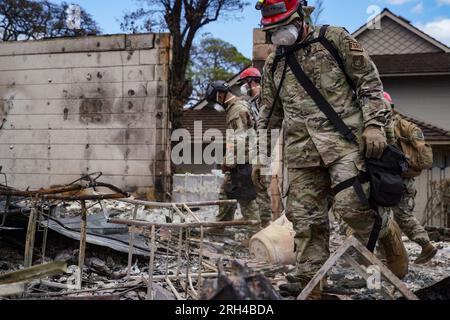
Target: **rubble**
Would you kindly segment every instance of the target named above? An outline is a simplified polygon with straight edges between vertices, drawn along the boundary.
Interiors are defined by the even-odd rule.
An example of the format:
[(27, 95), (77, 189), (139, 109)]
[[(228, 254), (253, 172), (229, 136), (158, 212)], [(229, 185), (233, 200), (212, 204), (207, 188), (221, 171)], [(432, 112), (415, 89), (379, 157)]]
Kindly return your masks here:
[(255, 274), (248, 268), (237, 262), (232, 263), (232, 275), (229, 276), (222, 270), (219, 274), (217, 279), (206, 283), (202, 291), (201, 299), (206, 300), (282, 300), (281, 296), (276, 292), (267, 278), (260, 274)]
[[(409, 272), (406, 277), (402, 280), (408, 289), (415, 293), (419, 292), (420, 290), (428, 288), (445, 279), (450, 276), (450, 257), (449, 252), (450, 242), (441, 242), (435, 243), (440, 250), (434, 259), (426, 265), (417, 265), (412, 263), (420, 253), (421, 249), (418, 245), (403, 236), (403, 241), (408, 252), (410, 261)], [(333, 288), (333, 291), (338, 292), (354, 300), (378, 300), (384, 298), (379, 293), (368, 289), (364, 280), (355, 272), (349, 269), (347, 265), (343, 264), (339, 264), (338, 266), (332, 269), (328, 275), (328, 286)], [(331, 250), (334, 251), (341, 245), (345, 237), (339, 233), (339, 226), (337, 223), (332, 226), (334, 231), (331, 238)], [(348, 288), (353, 285), (355, 288)], [(396, 298), (401, 298), (397, 294)]]
[[(285, 282), (285, 277), (295, 268), (257, 261), (243, 244), (241, 240), (249, 239), (251, 235), (244, 225), (253, 223), (240, 220), (227, 224), (222, 233), (209, 232), (208, 226), (221, 226), (215, 222), (218, 201), (188, 204), (178, 203), (155, 203), (130, 199), (118, 199), (106, 200), (97, 194), (97, 200), (85, 200), (86, 210), (86, 247), (81, 247), (83, 224), (80, 215), (83, 211), (82, 202), (73, 200), (76, 195), (72, 193), (61, 196), (52, 195), (55, 199), (42, 198), (50, 205), (36, 205), (36, 199), (22, 198), (10, 202), (10, 209), (0, 234), (0, 275), (25, 269), (24, 251), (27, 245), (25, 235), (34, 204), (38, 223), (31, 262), (35, 265), (60, 261), (67, 263), (67, 272), (61, 275), (46, 276), (29, 282), (26, 287), (9, 287), (10, 293), (19, 294), (26, 299), (107, 299), (140, 300), (148, 299), (177, 300), (220, 297), (225, 291), (239, 297), (239, 292), (227, 290), (239, 283), (250, 285), (253, 281), (268, 289), (261, 294), (265, 298), (275, 298), (276, 294), (269, 290), (272, 286), (276, 289)], [(325, 289), (334, 299), (386, 299), (380, 292), (367, 289), (366, 282), (359, 273), (350, 270), (348, 263), (344, 261), (330, 269)], [(404, 282), (409, 291), (417, 292), (444, 283), (450, 272), (450, 242), (437, 242), (440, 251), (433, 261), (423, 266), (411, 264), (410, 271)], [(345, 240), (337, 231), (337, 224), (331, 240), (332, 252), (336, 251)], [(418, 246), (404, 239), (411, 261), (421, 252)], [(242, 273), (233, 272), (237, 265), (245, 266), (241, 270), (249, 270)], [(210, 286), (209, 296), (203, 289), (215, 281), (215, 285)], [(400, 298), (399, 293), (390, 293), (393, 298)], [(253, 297), (258, 297), (258, 293), (246, 292)], [(219, 288), (217, 280), (221, 278), (223, 286)], [(83, 250), (85, 255), (80, 262), (80, 254)], [(0, 213), (5, 211), (5, 202)], [(438, 233), (445, 236), (445, 232)]]
[[(49, 230), (80, 242), (77, 251), (74, 246), (54, 255), (55, 260), (71, 263), (63, 276), (57, 277), (43, 275), (38, 284), (29, 281), (24, 294), (28, 297), (76, 297), (89, 291), (92, 296), (111, 294), (120, 291), (119, 296), (131, 299), (153, 299), (157, 296), (172, 297), (161, 289), (165, 289), (178, 299), (198, 299), (205, 278), (217, 277), (217, 268), (203, 256), (204, 229), (208, 227), (225, 228), (256, 224), (258, 222), (240, 221), (218, 223), (213, 220), (202, 220), (195, 212), (197, 207), (216, 206), (221, 203), (235, 203), (235, 201), (213, 201), (187, 204), (183, 203), (158, 203), (129, 199), (127, 194), (110, 185), (96, 181), (101, 175), (94, 178), (90, 175), (65, 186), (60, 186), (46, 190), (22, 191), (9, 188), (1, 188), (0, 193), (6, 197), (4, 218), (11, 213), (11, 197), (22, 197), (19, 207), (30, 209), (16, 212), (20, 217), (27, 217), (28, 223), (25, 242), (25, 252), (22, 263), (17, 269), (30, 266), (37, 262), (36, 255), (39, 251), (40, 261), (50, 260), (46, 250), (54, 245), (49, 235)], [(87, 255), (87, 243), (103, 247), (108, 247), (116, 251), (117, 261), (110, 256), (105, 260), (95, 256)], [(116, 193), (100, 193), (97, 188), (109, 189)], [(128, 260), (120, 256), (120, 252), (128, 254)], [(205, 247), (219, 247), (208, 243)], [(37, 251), (37, 244), (42, 247)], [(107, 199), (118, 199), (111, 202)]]
[(43, 278), (51, 275), (58, 274), (67, 273), (67, 264), (64, 262), (52, 262), (54, 263), (44, 264), (38, 265), (33, 267), (19, 270), (0, 275), (0, 285), (5, 285), (26, 282), (31, 280)]
[(450, 298), (450, 277), (448, 277), (438, 283), (424, 289), (422, 289), (417, 292), (417, 296), (422, 300), (437, 300), (448, 301)]

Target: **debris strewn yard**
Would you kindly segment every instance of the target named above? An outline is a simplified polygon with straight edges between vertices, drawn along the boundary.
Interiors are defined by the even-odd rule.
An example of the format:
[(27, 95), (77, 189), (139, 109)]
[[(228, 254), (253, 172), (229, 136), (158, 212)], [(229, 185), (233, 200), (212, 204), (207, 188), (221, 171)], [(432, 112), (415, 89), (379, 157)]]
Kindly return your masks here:
[[(9, 214), (0, 235), (0, 296), (4, 299), (19, 297), (30, 299), (107, 299), (137, 300), (152, 299), (162, 300), (197, 299), (224, 294), (217, 282), (217, 278), (231, 279), (227, 285), (233, 287), (238, 279), (245, 279), (249, 283), (256, 281), (272, 288), (250, 294), (267, 298), (276, 298), (279, 285), (284, 283), (286, 274), (293, 270), (293, 266), (272, 265), (255, 259), (242, 242), (250, 236), (247, 225), (225, 227), (219, 230), (202, 227), (202, 224), (214, 223), (218, 206), (202, 206), (192, 207), (176, 204), (155, 208), (140, 202), (131, 203), (119, 200), (99, 200), (86, 202), (87, 214), (86, 244), (81, 275), (79, 274), (80, 256), (80, 241), (82, 244), (82, 205), (77, 202), (60, 202), (52, 206), (40, 206), (32, 259), (32, 265), (39, 266), (48, 272), (46, 266), (57, 261), (66, 263), (65, 270), (52, 274), (30, 274), (24, 263), (28, 219), (33, 209), (33, 201), (23, 200), (14, 202), (15, 214)], [(329, 299), (384, 299), (378, 290), (368, 290), (364, 280), (343, 261), (329, 271), (325, 288)], [(404, 280), (408, 288), (414, 292), (433, 286), (446, 279), (450, 273), (450, 242), (436, 242), (440, 250), (436, 258), (429, 265), (421, 266), (411, 264), (409, 274)], [(23, 289), (15, 295), (8, 293), (12, 285), (3, 282), (5, 276), (22, 269), (27, 276)], [(345, 240), (340, 234), (336, 224), (331, 243), (333, 251), (337, 250)], [(419, 254), (420, 248), (405, 239), (411, 261)], [(142, 226), (129, 227), (125, 224), (108, 223), (114, 221), (140, 221)], [(184, 228), (170, 228), (168, 224), (192, 226)], [(254, 279), (250, 275), (263, 277)], [(401, 298), (397, 292), (394, 297)]]

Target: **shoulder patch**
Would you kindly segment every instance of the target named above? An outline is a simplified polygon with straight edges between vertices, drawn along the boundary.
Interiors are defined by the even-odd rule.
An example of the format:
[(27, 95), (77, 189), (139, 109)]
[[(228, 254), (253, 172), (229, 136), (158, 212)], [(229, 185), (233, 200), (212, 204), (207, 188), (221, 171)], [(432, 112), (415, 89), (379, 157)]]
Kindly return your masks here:
[(418, 130), (415, 134), (415, 138), (419, 140), (425, 140), (425, 138), (423, 133), (420, 129), (420, 131)]
[(366, 66), (365, 65), (364, 56), (362, 55), (356, 55), (352, 57), (354, 58), (353, 59), (352, 64), (353, 68), (357, 69), (357, 70), (361, 69)]
[(350, 41), (349, 44), (349, 49), (350, 51), (354, 51), (363, 52), (364, 51), (362, 45), (359, 43), (355, 41)]

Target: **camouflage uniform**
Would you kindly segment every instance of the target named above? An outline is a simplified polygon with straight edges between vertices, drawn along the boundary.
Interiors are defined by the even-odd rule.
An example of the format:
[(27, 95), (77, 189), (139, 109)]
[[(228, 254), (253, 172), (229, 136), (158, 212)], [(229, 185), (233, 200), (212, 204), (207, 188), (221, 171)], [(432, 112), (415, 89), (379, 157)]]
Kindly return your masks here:
[[(249, 220), (259, 220), (259, 214), (258, 216), (259, 208), (256, 200), (251, 201), (247, 200), (237, 199), (244, 219)], [(237, 205), (219, 205), (219, 213), (216, 220), (219, 221), (230, 221), (234, 220), (235, 213), (237, 209)], [(220, 189), (219, 198), (221, 200), (229, 200), (225, 190), (230, 187), (231, 181), (231, 177), (230, 173), (226, 173), (224, 181)]]
[(257, 190), (257, 196), (256, 201), (259, 209), (260, 217), (262, 223), (270, 223), (272, 220), (272, 204), (270, 194), (269, 196), (271, 181), (271, 176), (269, 175), (263, 175), (262, 178), (264, 184), (265, 190)]
[[(357, 176), (360, 170), (364, 170), (364, 157), (358, 145), (350, 143), (342, 137), (298, 82), (291, 70), (287, 67), (287, 73), (271, 118), (268, 119), (284, 68), (285, 58), (281, 59), (273, 75), (271, 71), (275, 54), (271, 54), (266, 62), (263, 73), (260, 118), (258, 122), (258, 129), (267, 129), (280, 128), (284, 119), (285, 139), (285, 157), (289, 172), (289, 187), (287, 191), (287, 217), (293, 222), (296, 233), (297, 267), (294, 277), (301, 281), (305, 278), (311, 278), (329, 257), (329, 225), (328, 212), (332, 204), (332, 188), (344, 181)], [(344, 29), (330, 26), (325, 36), (334, 44), (342, 59), (347, 72), (357, 87), (359, 101), (352, 100), (353, 92), (338, 64), (328, 51), (319, 43), (314, 43), (294, 53), (305, 72), (357, 137), (360, 146), (363, 129), (370, 125), (383, 127), (386, 121), (383, 103), (383, 87), (376, 67), (359, 43)], [(334, 197), (334, 209), (355, 231), (355, 235), (366, 243), (374, 223), (374, 212), (360, 202), (352, 187), (341, 192)], [(310, 33), (306, 41), (317, 38), (320, 28), (310, 25)], [(367, 193), (369, 187), (367, 183), (362, 186)]]
[[(227, 129), (234, 130), (234, 134), (235, 140), (229, 146), (227, 140), (227, 150), (232, 151), (226, 155), (225, 162), (228, 166), (234, 168), (236, 165), (237, 146), (240, 141), (245, 144), (245, 149), (246, 163), (249, 163), (248, 156), (249, 153), (248, 146), (245, 142), (245, 136), (248, 130), (254, 128), (255, 124), (249, 110), (249, 102), (243, 99), (237, 98), (230, 104), (227, 110), (227, 118), (226, 116)], [(237, 199), (241, 209), (242, 214), (246, 220), (259, 220), (259, 212), (256, 200), (247, 200)], [(235, 212), (237, 208), (236, 205), (221, 205), (219, 208), (219, 214), (217, 217), (217, 221), (230, 221), (234, 219)], [(226, 173), (224, 181), (220, 189), (219, 198), (221, 200), (229, 199), (226, 191), (232, 188), (231, 173)]]
[[(257, 190), (257, 196), (256, 201), (258, 205), (259, 209), (260, 217), (262, 223), (270, 223), (272, 220), (272, 204), (270, 194), (269, 196), (270, 190), (271, 181), (272, 175), (262, 175), (261, 179), (264, 186), (265, 190)], [(261, 97), (258, 98), (251, 101), (253, 109), (260, 110), (259, 102)], [(252, 113), (253, 118), (257, 121), (260, 115)], [(256, 122), (254, 127), (256, 128)]]
[(428, 234), (424, 227), (422, 226), (414, 215), (415, 202), (415, 198), (417, 194), (417, 191), (415, 187), (415, 182), (413, 178), (409, 179), (405, 179), (406, 191), (400, 203), (397, 207), (392, 208), (395, 220), (398, 224), (400, 228), (410, 240), (416, 243), (422, 247), (430, 243), (430, 239)]
[[(417, 191), (415, 187), (415, 181), (413, 177), (405, 179), (406, 190), (400, 203), (397, 207), (392, 208), (393, 215), (400, 228), (410, 240), (423, 247), (431, 241), (427, 232), (414, 215), (415, 202), (415, 198), (417, 194)], [(400, 115), (391, 112), (385, 129), (387, 138), (389, 144), (397, 144), (397, 139), (395, 135), (395, 129), (396, 121), (400, 120)], [(391, 111), (391, 105), (385, 100), (386, 108)], [(390, 209), (386, 208), (386, 212), (390, 212)]]

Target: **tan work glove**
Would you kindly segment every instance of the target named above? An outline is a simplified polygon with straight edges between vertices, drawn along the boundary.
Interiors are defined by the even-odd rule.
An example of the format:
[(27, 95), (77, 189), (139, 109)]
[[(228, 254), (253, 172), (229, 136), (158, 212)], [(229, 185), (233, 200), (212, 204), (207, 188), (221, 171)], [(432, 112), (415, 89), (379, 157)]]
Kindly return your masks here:
[(362, 138), (363, 142), (363, 146), (366, 151), (366, 158), (370, 159), (372, 158), (377, 159), (381, 158), (387, 146), (387, 140), (380, 127), (374, 126), (368, 126), (364, 131)]
[(255, 166), (253, 167), (252, 176), (252, 181), (254, 185), (259, 191), (263, 191), (266, 189), (262, 179), (265, 178), (261, 175), (262, 169), (260, 166)]

